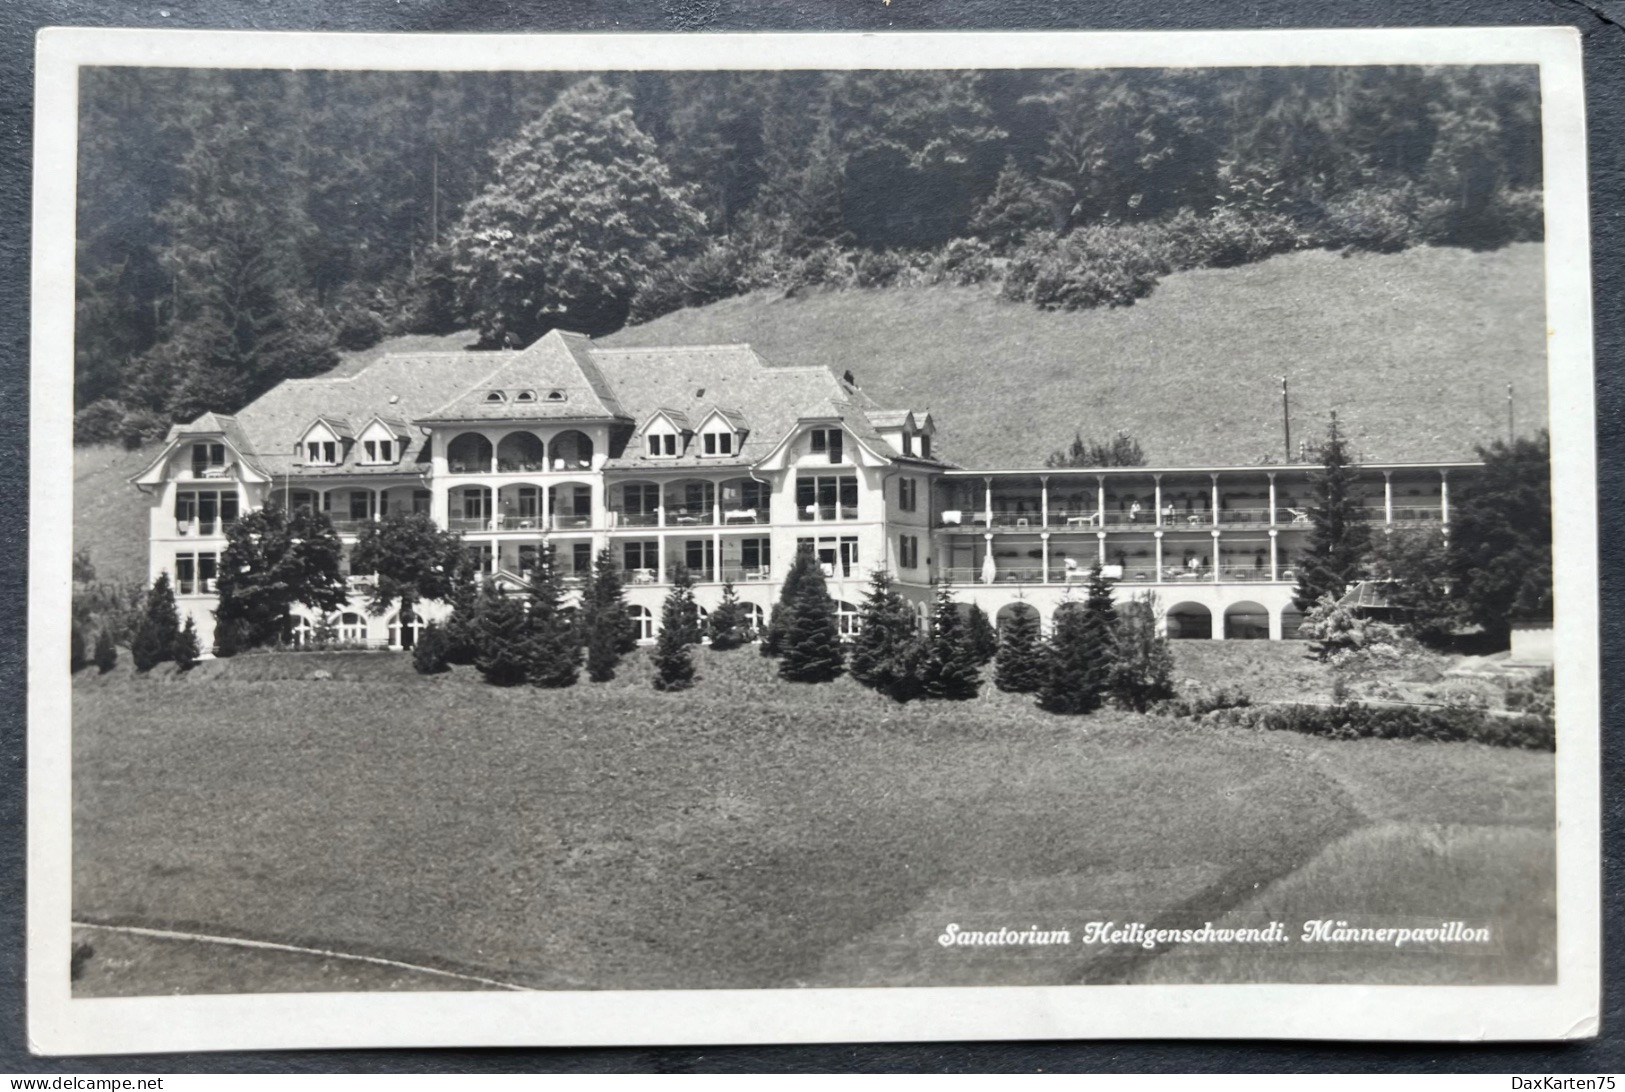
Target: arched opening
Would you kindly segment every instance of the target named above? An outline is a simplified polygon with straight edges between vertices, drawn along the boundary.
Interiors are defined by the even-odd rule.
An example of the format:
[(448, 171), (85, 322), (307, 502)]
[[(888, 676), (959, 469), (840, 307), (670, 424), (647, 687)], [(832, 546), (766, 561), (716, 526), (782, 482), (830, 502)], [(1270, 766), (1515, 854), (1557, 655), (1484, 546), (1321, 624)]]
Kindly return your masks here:
[(544, 444), (538, 437), (527, 431), (519, 431), (506, 434), (497, 445), (497, 471), (507, 473), (544, 471), (547, 467)]
[(1224, 639), (1241, 640), (1267, 640), (1269, 636), (1269, 615), (1267, 609), (1260, 604), (1252, 602), (1242, 602), (1229, 605), (1224, 611)]
[(616, 526), (643, 527), (653, 527), (659, 524), (660, 486), (653, 482), (623, 482), (614, 486), (611, 508)]
[(1297, 607), (1295, 603), (1290, 603), (1281, 611), (1281, 620), (1282, 638), (1286, 640), (1294, 640), (1303, 639), (1300, 628), (1304, 620), (1304, 612)]
[(476, 433), (463, 433), (452, 439), (447, 447), (448, 472), (456, 474), (467, 473), (483, 473), (491, 471), (493, 450), (490, 441), (483, 435)]
[(745, 609), (752, 637), (757, 639), (766, 627), (766, 618), (764, 609), (761, 605), (754, 603), (743, 603)]
[(1210, 609), (1199, 603), (1184, 602), (1171, 607), (1166, 613), (1167, 635), (1169, 639), (1211, 639), (1212, 635), (1213, 618)]
[(771, 488), (768, 483), (748, 478), (739, 478), (722, 482), (720, 499), (724, 524), (765, 524), (770, 522), (770, 506)]
[(654, 637), (654, 616), (649, 608), (641, 605), (631, 605), (629, 609), (629, 614), (636, 628), (638, 641), (652, 641)]
[(414, 648), (423, 631), (424, 623), (421, 617), (414, 611), (410, 620), (403, 627), (399, 612), (389, 618), (387, 642), (390, 646), (408, 650)]
[(836, 601), (836, 609), (838, 632), (843, 640), (850, 639), (856, 636), (859, 630), (859, 619), (857, 606), (845, 601)]
[(593, 443), (586, 434), (577, 430), (568, 430), (555, 436), (551, 444), (553, 470), (587, 469), (591, 467), (593, 456)]
[(1021, 602), (1015, 602), (1000, 608), (995, 617), (995, 622), (999, 635), (1002, 641), (1008, 628), (1016, 623), (1017, 619), (1028, 618), (1036, 622), (1041, 620), (1039, 611), (1030, 604)]
[(668, 526), (709, 525), (714, 524), (716, 491), (715, 483), (702, 480), (671, 482), (665, 488), (665, 503)]
[(366, 620), (359, 614), (354, 612), (345, 612), (340, 615), (339, 623), (338, 638), (341, 642), (350, 643), (361, 643), (365, 641), (367, 636)]

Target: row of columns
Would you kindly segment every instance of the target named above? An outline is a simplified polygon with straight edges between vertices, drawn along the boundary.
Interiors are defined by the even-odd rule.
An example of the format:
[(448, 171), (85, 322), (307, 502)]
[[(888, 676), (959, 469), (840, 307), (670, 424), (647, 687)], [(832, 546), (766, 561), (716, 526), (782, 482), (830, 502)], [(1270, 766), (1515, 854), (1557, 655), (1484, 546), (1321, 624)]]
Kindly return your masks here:
[[(1279, 580), (1278, 547), (1278, 530), (1268, 530), (1270, 579), (1273, 583)], [(1051, 583), (1049, 549), (1051, 534), (1047, 531), (1040, 533), (1041, 547), (1042, 583)], [(1222, 567), (1219, 563), (1219, 546), (1220, 532), (1215, 530), (1210, 532), (1213, 543), (1212, 583), (1222, 583)], [(1164, 531), (1154, 531), (1155, 566), (1159, 581), (1164, 570), (1163, 537)], [(1107, 565), (1107, 533), (1097, 531), (1098, 561), (1101, 566)], [(994, 533), (984, 533), (985, 550), (991, 553), (993, 547)]]
[[(1162, 474), (1154, 474), (1154, 499), (1153, 526), (1163, 527)], [(1384, 470), (1384, 502), (1385, 524), (1392, 526), (1393, 519), (1392, 471)], [(1440, 469), (1441, 485), (1441, 521), (1448, 534), (1449, 511), (1448, 469)], [(1097, 474), (1097, 526), (1104, 528), (1106, 513), (1106, 495), (1105, 476)], [(993, 523), (993, 477), (984, 477), (984, 514), (986, 526), (991, 527)], [(1040, 526), (1048, 527), (1049, 522), (1048, 476), (1040, 476)], [(1278, 506), (1276, 473), (1268, 472), (1270, 522), (1275, 523)], [(1211, 510), (1216, 522), (1220, 507), (1219, 474), (1210, 472), (1211, 490)]]

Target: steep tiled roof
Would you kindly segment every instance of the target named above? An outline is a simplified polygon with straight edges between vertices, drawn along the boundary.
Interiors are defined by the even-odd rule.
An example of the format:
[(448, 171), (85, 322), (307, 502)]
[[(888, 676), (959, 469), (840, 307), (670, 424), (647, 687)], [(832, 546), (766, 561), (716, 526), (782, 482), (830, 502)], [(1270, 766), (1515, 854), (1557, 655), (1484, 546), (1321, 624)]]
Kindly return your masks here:
[(697, 423), (707, 416), (719, 398), (725, 398), (749, 435), (732, 458), (701, 458), (695, 443), (679, 458), (650, 459), (640, 445), (630, 445), (607, 465), (612, 468), (750, 464), (763, 457), (803, 418), (835, 418), (841, 415), (836, 403), (853, 397), (834, 374), (822, 367), (771, 368), (748, 345), (727, 345), (645, 348), (593, 348), (592, 353), (603, 375), (617, 393), (623, 407), (641, 424), (661, 410), (674, 411)]
[(909, 419), (911, 415), (911, 410), (878, 410), (866, 414), (871, 423), (878, 429), (902, 427)]
[[(236, 417), (245, 441), (266, 470), (280, 474), (297, 469), (292, 446), (317, 416), (340, 416), (363, 422), (378, 414), (405, 422), (433, 410), (493, 371), (512, 352), (467, 351), (401, 354), (382, 357), (355, 374), (347, 377), (286, 380), (240, 411)], [(343, 472), (409, 471), (425, 439), (417, 428), (405, 430), (406, 445), (399, 468), (362, 468), (347, 464)]]
[[(439, 407), (417, 418), (423, 422), (445, 421), (597, 419), (625, 418), (625, 414), (595, 362), (588, 338), (555, 330), (512, 356), (486, 376)], [(533, 392), (535, 401), (515, 401), (519, 392)], [(491, 392), (502, 392), (501, 400), (491, 400)]]

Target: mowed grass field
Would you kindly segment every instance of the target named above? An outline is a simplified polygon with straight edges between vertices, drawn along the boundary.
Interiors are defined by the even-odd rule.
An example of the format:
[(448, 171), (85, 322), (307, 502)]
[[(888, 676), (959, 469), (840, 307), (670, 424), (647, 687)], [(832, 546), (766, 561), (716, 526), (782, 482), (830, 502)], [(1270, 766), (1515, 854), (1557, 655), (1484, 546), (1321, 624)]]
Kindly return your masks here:
[(1370, 462), (1472, 459), (1474, 446), (1507, 435), (1506, 386), (1512, 384), (1517, 428), (1529, 434), (1547, 422), (1543, 249), (1539, 244), (1521, 244), (1488, 253), (1422, 247), (1391, 255), (1303, 251), (1232, 269), (1206, 269), (1170, 274), (1149, 297), (1126, 308), (1052, 313), (1000, 300), (991, 287), (817, 291), (789, 298), (764, 292), (674, 313), (606, 338), (614, 346), (748, 341), (773, 365), (825, 365), (852, 372), (865, 391), (885, 406), (932, 410), (942, 456), (972, 467), (1035, 467), (1080, 430), (1087, 437), (1108, 438), (1125, 429), (1139, 439), (1152, 466), (1247, 464), (1283, 457), (1279, 375), (1291, 381), (1293, 438), (1319, 439), (1334, 409), (1355, 450)]
[[(1178, 981), (1541, 982), (1553, 976), (1552, 756), (1465, 744), (1329, 740), (1206, 728), (1119, 713), (1057, 719), (991, 689), (974, 702), (892, 705), (846, 679), (826, 686), (791, 686), (751, 650), (698, 654), (699, 686), (678, 696), (653, 692), (642, 653), (614, 681), (551, 692), (489, 688), (469, 670), (419, 678), (399, 654), (256, 655), (203, 665), (185, 677), (81, 674), (74, 683), (75, 920), (285, 943), (395, 960), (531, 988), (673, 988)], [(1092, 919), (1173, 925), (1362, 915), (1406, 925), (1420, 917), (1490, 925), (1498, 939), (1490, 952), (1363, 949), (1326, 952), (1099, 948), (945, 949), (935, 939), (947, 925), (1081, 930)], [(95, 950), (75, 987), (81, 995), (290, 990), (456, 988), (470, 983), (338, 960), (84, 930)], [(1249, 657), (1259, 686), (1309, 687), (1319, 671), (1295, 644), (1210, 645), (1179, 645), (1181, 678), (1233, 677)]]

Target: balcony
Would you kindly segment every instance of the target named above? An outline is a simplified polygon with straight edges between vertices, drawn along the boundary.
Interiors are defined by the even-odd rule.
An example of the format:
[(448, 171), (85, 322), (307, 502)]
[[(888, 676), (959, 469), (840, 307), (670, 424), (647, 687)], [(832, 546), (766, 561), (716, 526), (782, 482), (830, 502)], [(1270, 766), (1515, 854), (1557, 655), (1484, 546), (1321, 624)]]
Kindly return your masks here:
[(802, 507), (798, 512), (798, 519), (802, 522), (834, 522), (840, 520), (858, 520), (858, 508), (854, 505), (829, 506), (825, 505), (811, 505)]
[(629, 512), (622, 508), (616, 507), (609, 507), (611, 527), (655, 527), (659, 525), (659, 512)]
[(770, 522), (769, 511), (765, 508), (725, 508), (721, 511), (724, 525), (740, 524), (753, 525), (766, 524)]

